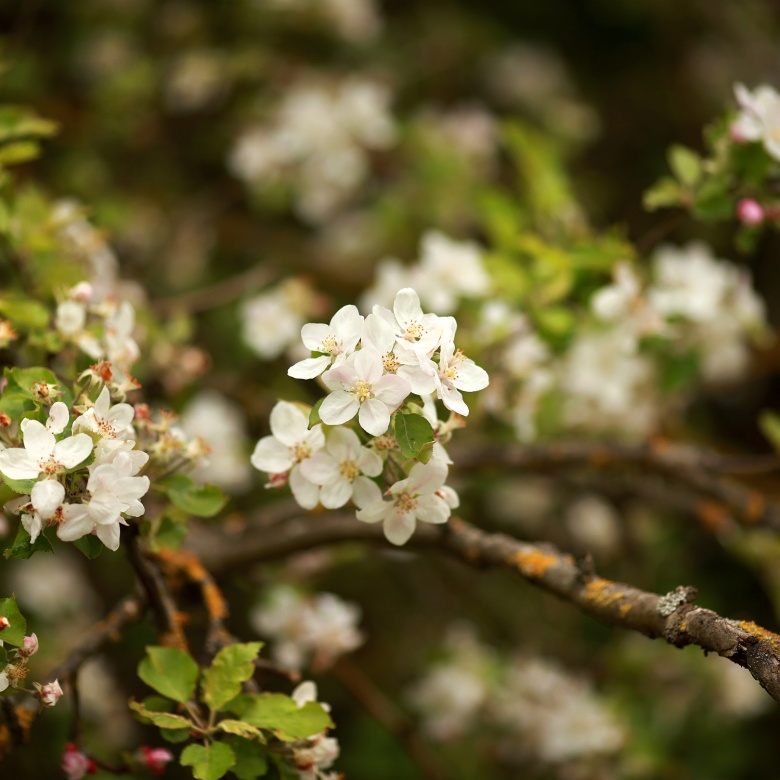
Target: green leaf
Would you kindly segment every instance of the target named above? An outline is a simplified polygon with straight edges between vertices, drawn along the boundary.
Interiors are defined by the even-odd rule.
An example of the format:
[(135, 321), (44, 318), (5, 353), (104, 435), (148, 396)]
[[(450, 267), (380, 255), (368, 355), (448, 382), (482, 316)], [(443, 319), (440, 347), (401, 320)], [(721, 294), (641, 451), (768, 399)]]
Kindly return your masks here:
[(49, 384), (54, 385), (60, 385), (56, 376), (51, 370), (41, 367), (33, 367), (31, 368), (14, 368), (5, 370), (5, 375), (9, 383), (16, 386), (20, 390), (22, 394), (30, 398), (34, 398), (33, 387), (35, 383), (44, 381)]
[(177, 648), (151, 646), (146, 648), (148, 656), (142, 660), (138, 668), (138, 675), (145, 683), (161, 694), (180, 703), (186, 702), (194, 694), (199, 672), (197, 664), (187, 652)]
[(201, 517), (211, 517), (217, 514), (227, 502), (227, 498), (218, 487), (210, 485), (197, 485), (187, 476), (183, 474), (174, 474), (157, 482), (157, 486), (165, 491), (173, 504), (193, 515)]
[(434, 441), (434, 432), (432, 426), (421, 414), (404, 414), (399, 412), (395, 414), (394, 421), (395, 435), (404, 458), (416, 458), (423, 447)]
[(14, 480), (7, 477), (4, 474), (0, 473), (3, 483), (16, 493), (24, 495), (30, 493), (37, 480)]
[(248, 740), (255, 740), (265, 744), (266, 738), (260, 729), (245, 722), (240, 720), (230, 719), (221, 720), (217, 725), (218, 729), (230, 734), (238, 736)]
[(21, 392), (18, 388), (12, 387), (7, 387), (0, 398), (0, 412), (7, 414), (13, 420), (19, 420), (25, 412), (33, 409), (34, 405), (30, 397), (26, 394)]
[(206, 672), (203, 687), (203, 700), (213, 709), (218, 710), (240, 693), (242, 685), (245, 681), (251, 678), (254, 672), (254, 661), (259, 653), (262, 646), (262, 642), (250, 642), (252, 643), (235, 644), (221, 649), (217, 654), (211, 666)]
[(645, 209), (649, 211), (654, 211), (660, 208), (670, 207), (680, 205), (683, 199), (682, 190), (677, 182), (669, 177), (664, 177), (643, 193), (643, 204)]
[(675, 144), (669, 149), (668, 156), (670, 167), (679, 181), (685, 185), (692, 186), (698, 182), (701, 177), (702, 170), (700, 157), (692, 150), (681, 145)]
[(105, 549), (103, 544), (97, 536), (90, 534), (88, 534), (73, 542), (74, 546), (82, 552), (88, 559), (94, 559), (100, 555), (103, 551)]
[(53, 548), (46, 536), (41, 532), (34, 543), (30, 544), (30, 536), (24, 527), (20, 524), (12, 546), (4, 551), (4, 556), (6, 559), (12, 557), (24, 560), (29, 559), (35, 552), (52, 552)]
[(187, 746), (182, 753), (180, 759), (181, 766), (192, 766), (194, 777), (198, 780), (218, 780), (225, 775), (230, 768), (235, 764), (236, 759), (233, 750), (226, 744), (219, 742), (215, 742), (204, 745), (196, 744)]
[(172, 516), (172, 511), (161, 517), (150, 539), (150, 542), (153, 552), (158, 552), (163, 549), (174, 550), (179, 549), (186, 538), (188, 532), (187, 523)]
[(13, 298), (0, 298), (0, 313), (12, 322), (12, 324), (24, 330), (37, 330), (46, 328), (49, 322), (50, 314), (49, 309), (39, 303), (27, 299)]
[(157, 726), (162, 729), (174, 730), (185, 729), (191, 730), (196, 726), (190, 719), (171, 713), (159, 712), (149, 709), (142, 704), (133, 700), (129, 700), (129, 707), (143, 718), (147, 719)]
[(316, 402), (309, 415), (308, 430), (312, 429), (315, 425), (322, 422), (319, 414), (319, 410), (322, 404), (326, 397), (322, 397)]
[(236, 761), (231, 771), (240, 780), (253, 780), (265, 776), (268, 771), (268, 762), (263, 748), (256, 743), (241, 739), (229, 739), (228, 743), (234, 752)]
[(302, 708), (291, 698), (282, 694), (263, 693), (238, 697), (230, 707), (240, 718), (251, 725), (270, 730), (281, 740), (290, 741), (307, 738), (333, 726), (330, 717), (320, 704), (315, 702), (307, 702)]
[(0, 165), (9, 165), (23, 163), (37, 158), (40, 154), (40, 145), (34, 141), (20, 141), (0, 146)]
[(764, 436), (767, 438), (775, 450), (780, 451), (780, 415), (769, 410), (763, 410), (760, 414), (758, 421), (759, 427)]
[(0, 599), (0, 616), (7, 618), (10, 624), (6, 629), (0, 631), (0, 638), (5, 643), (17, 646), (22, 645), (26, 634), (26, 620), (21, 614), (19, 610), (14, 597)]
[(57, 123), (40, 117), (27, 107), (11, 105), (0, 106), (0, 145), (14, 143), (22, 139), (47, 137), (53, 135), (57, 130)]

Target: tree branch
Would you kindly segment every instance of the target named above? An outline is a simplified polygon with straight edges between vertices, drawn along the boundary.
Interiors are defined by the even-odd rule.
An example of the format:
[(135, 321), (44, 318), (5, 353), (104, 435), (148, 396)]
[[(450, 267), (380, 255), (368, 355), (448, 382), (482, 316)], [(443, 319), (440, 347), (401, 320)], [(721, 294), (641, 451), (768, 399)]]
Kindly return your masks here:
[[(597, 576), (590, 566), (580, 564), (570, 555), (560, 552), (550, 545), (538, 545), (521, 542), (503, 534), (484, 532), (454, 517), (445, 526), (420, 524), (408, 545), (413, 547), (438, 549), (474, 567), (501, 567), (556, 595), (602, 623), (638, 632), (650, 638), (659, 638), (678, 647), (695, 644), (707, 652), (715, 652), (746, 668), (776, 701), (780, 702), (780, 636), (748, 621), (731, 620), (694, 604), (695, 588), (681, 587), (663, 596)], [(385, 544), (381, 526), (360, 523), (349, 513), (336, 513), (316, 518), (300, 518), (269, 527), (248, 527), (240, 534), (219, 543), (215, 535), (202, 532), (193, 536), (192, 544), (205, 566), (217, 575), (262, 561), (281, 557), (323, 545), (349, 541), (364, 541)]]

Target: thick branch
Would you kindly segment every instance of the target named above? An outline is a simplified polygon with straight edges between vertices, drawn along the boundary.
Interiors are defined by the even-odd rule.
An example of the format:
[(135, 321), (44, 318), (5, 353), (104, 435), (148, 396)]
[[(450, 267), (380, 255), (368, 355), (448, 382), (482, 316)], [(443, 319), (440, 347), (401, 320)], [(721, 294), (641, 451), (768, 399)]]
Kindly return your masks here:
[[(487, 533), (453, 517), (445, 526), (421, 524), (410, 542), (411, 546), (437, 549), (476, 567), (491, 566), (503, 568), (556, 595), (603, 623), (639, 632), (651, 638), (661, 638), (674, 646), (696, 645), (708, 652), (715, 652), (747, 668), (776, 701), (780, 702), (780, 637), (750, 622), (731, 620), (693, 604), (695, 588), (680, 588), (663, 596), (602, 578), (567, 554), (561, 553), (552, 546), (523, 543), (503, 534)], [(384, 544), (381, 527), (359, 522), (346, 513), (294, 520), (270, 527), (249, 528), (220, 545), (212, 535), (195, 536), (192, 542), (205, 566), (216, 574), (231, 572), (240, 567), (328, 544), (359, 540)]]

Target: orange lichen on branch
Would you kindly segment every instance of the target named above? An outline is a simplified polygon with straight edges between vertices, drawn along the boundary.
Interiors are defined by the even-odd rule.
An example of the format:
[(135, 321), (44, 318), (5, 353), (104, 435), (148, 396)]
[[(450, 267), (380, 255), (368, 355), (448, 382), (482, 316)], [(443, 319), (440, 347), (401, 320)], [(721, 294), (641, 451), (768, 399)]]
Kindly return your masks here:
[(764, 641), (771, 645), (776, 652), (780, 653), (780, 636), (763, 628), (752, 621), (739, 621), (738, 625), (743, 631)]
[(536, 550), (531, 551), (519, 551), (513, 554), (509, 560), (510, 564), (516, 567), (523, 575), (532, 579), (540, 579), (551, 566), (558, 562), (558, 556)]
[(698, 516), (703, 526), (711, 532), (718, 532), (724, 529), (729, 523), (730, 516), (726, 508), (720, 503), (713, 501), (700, 501), (696, 506)]
[(191, 582), (197, 585), (201, 588), (204, 604), (211, 620), (224, 620), (228, 615), (228, 606), (220, 590), (216, 585), (208, 572), (194, 554), (188, 552), (163, 550), (159, 552), (157, 556), (168, 572), (180, 572)]
[(746, 517), (747, 520), (754, 523), (759, 521), (763, 517), (767, 507), (767, 503), (766, 498), (759, 493), (754, 491), (751, 491), (748, 498)]
[[(588, 601), (601, 607), (608, 607), (616, 604), (622, 600), (625, 596), (624, 592), (615, 589), (615, 583), (600, 578), (596, 578), (588, 582), (585, 587), (585, 596)], [(625, 604), (620, 606), (620, 611), (622, 615), (626, 614), (630, 609), (630, 604)]]
[(189, 652), (188, 642), (183, 631), (183, 625), (188, 622), (189, 618), (186, 612), (178, 611), (174, 611), (170, 616), (171, 625), (170, 630), (161, 637), (161, 645), (168, 647), (172, 647)]

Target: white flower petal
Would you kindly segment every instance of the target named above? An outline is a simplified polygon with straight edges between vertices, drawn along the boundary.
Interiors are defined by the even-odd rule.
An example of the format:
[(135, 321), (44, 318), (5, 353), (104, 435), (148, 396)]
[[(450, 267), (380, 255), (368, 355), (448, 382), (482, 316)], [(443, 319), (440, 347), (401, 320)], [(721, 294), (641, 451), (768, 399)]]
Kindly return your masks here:
[(339, 477), (339, 465), (329, 454), (322, 452), (315, 454), (301, 462), (300, 467), (302, 474), (310, 481), (318, 485), (324, 485)]
[(320, 488), (316, 485), (305, 478), (299, 467), (294, 467), (290, 473), (289, 483), (293, 496), (298, 504), (305, 509), (313, 509), (319, 503), (320, 493)]
[(45, 479), (35, 484), (32, 489), (30, 496), (31, 502), (37, 513), (45, 520), (50, 520), (64, 499), (65, 493), (65, 489), (63, 485), (54, 479)]
[(399, 546), (405, 544), (413, 534), (416, 526), (415, 517), (410, 513), (403, 513), (395, 512), (385, 520), (383, 528), (385, 537), (393, 544)]
[(53, 404), (49, 413), (49, 418), (46, 424), (48, 430), (55, 434), (60, 434), (65, 428), (69, 420), (69, 413), (67, 405), (58, 401)]
[(317, 357), (304, 359), (296, 363), (289, 368), (287, 373), (290, 377), (298, 379), (311, 379), (320, 375), (331, 363), (331, 357), (327, 355)]
[(344, 390), (336, 390), (326, 397), (320, 407), (319, 414), (322, 421), (327, 424), (332, 425), (340, 425), (352, 419), (358, 411), (361, 405), (355, 396)]
[(360, 405), (358, 418), (360, 426), (367, 432), (373, 436), (378, 436), (383, 434), (388, 430), (390, 422), (390, 412), (386, 404), (375, 398), (371, 398)]
[(9, 479), (16, 480), (25, 480), (36, 479), (40, 473), (40, 469), (37, 462), (28, 451), (20, 448), (11, 448), (0, 451), (0, 472)]
[(341, 507), (349, 501), (352, 496), (352, 485), (345, 479), (339, 478), (335, 480), (323, 485), (320, 495), (320, 501), (325, 508), (332, 509)]
[(281, 401), (275, 405), (270, 414), (270, 426), (272, 434), (280, 441), (289, 447), (294, 445), (304, 437), (308, 430), (308, 417), (298, 406), (289, 402)]
[(376, 483), (364, 476), (358, 476), (353, 483), (352, 487), (353, 489), (352, 500), (358, 508), (362, 509), (376, 502), (382, 502), (382, 495), (381, 490)]
[(90, 436), (84, 433), (79, 433), (55, 444), (53, 453), (55, 460), (65, 468), (69, 469), (73, 468), (84, 461), (91, 454), (93, 447), (93, 441)]
[(271, 435), (259, 440), (250, 459), (251, 464), (257, 469), (273, 474), (286, 472), (292, 467), (294, 460), (289, 447), (283, 444)]

